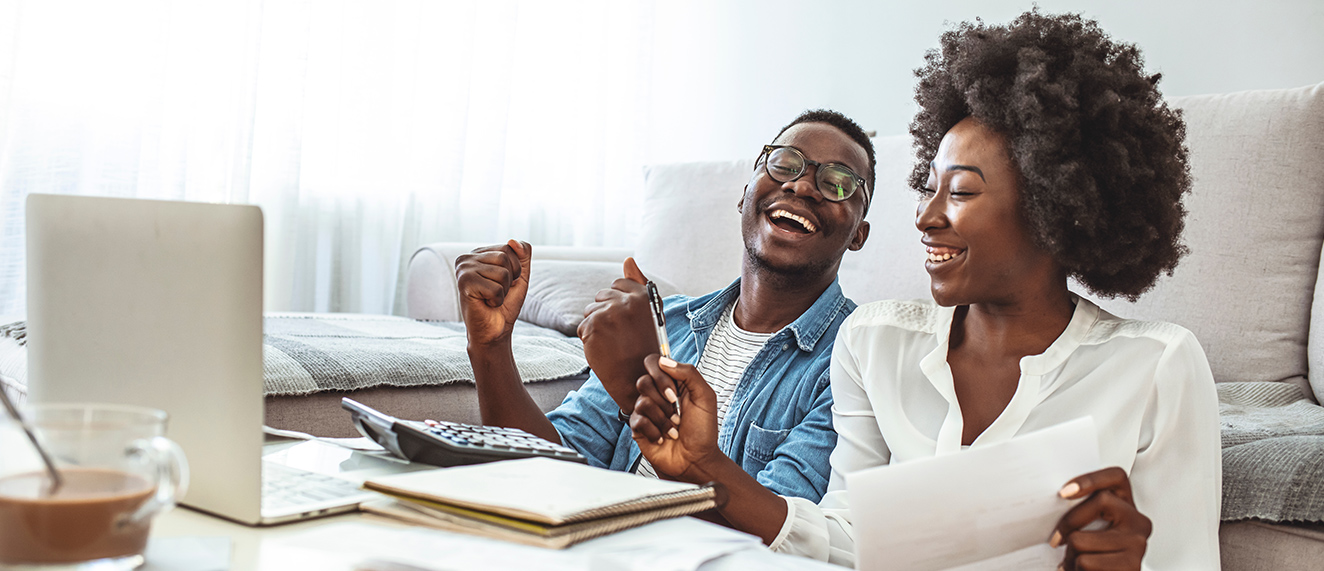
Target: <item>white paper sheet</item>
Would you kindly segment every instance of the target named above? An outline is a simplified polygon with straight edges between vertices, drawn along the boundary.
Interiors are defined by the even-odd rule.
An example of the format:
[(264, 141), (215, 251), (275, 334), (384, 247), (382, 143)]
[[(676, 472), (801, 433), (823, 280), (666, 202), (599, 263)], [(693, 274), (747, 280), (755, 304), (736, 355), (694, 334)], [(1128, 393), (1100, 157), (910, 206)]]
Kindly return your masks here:
[(760, 539), (755, 536), (690, 517), (682, 517), (654, 522), (644, 526), (593, 539), (571, 547), (566, 551), (589, 556), (592, 570), (637, 571), (694, 571), (707, 563), (744, 550), (766, 551)]
[[(689, 517), (664, 520), (582, 543), (565, 550), (544, 549), (462, 534), (424, 528), (385, 527), (366, 521), (352, 521), (325, 525), (262, 545), (262, 570), (295, 568), (322, 569), (329, 571), (583, 571), (693, 571), (704, 565), (747, 550), (766, 552), (758, 538)], [(773, 558), (794, 567), (800, 558), (779, 555)]]
[[(1057, 491), (1072, 478), (1101, 468), (1094, 420), (1086, 417), (1017, 437), (1009, 441), (985, 447), (966, 449), (959, 453), (868, 469), (846, 475), (854, 531), (858, 568), (866, 570), (884, 569), (937, 570), (978, 563), (969, 569), (1055, 569), (1060, 558), (1043, 567), (1043, 551), (1029, 548), (1046, 543), (1059, 519), (1075, 502), (1058, 498)], [(994, 558), (1023, 550), (1032, 562), (1015, 555), (1001, 561), (1015, 560), (1007, 567)]]
[(351, 521), (319, 526), (291, 537), (261, 545), (262, 569), (307, 569), (379, 571), (396, 571), (410, 568), (431, 571), (512, 571), (534, 569), (549, 571), (576, 571), (588, 567), (583, 556), (566, 552), (525, 546), (462, 534), (456, 534), (422, 528), (404, 528), (380, 526), (365, 522)]

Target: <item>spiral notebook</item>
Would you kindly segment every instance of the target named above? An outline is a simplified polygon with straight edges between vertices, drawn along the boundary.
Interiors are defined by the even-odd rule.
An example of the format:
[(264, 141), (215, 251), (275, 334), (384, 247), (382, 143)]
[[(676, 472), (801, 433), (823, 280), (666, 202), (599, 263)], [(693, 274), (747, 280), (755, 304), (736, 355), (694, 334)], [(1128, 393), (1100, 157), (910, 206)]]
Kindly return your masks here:
[(364, 503), (363, 510), (413, 523), (545, 547), (562, 548), (577, 542), (662, 519), (690, 514), (715, 507), (715, 488), (649, 478), (546, 458), (531, 458), (378, 477), (365, 482), (363, 487), (392, 496), (394, 500)]

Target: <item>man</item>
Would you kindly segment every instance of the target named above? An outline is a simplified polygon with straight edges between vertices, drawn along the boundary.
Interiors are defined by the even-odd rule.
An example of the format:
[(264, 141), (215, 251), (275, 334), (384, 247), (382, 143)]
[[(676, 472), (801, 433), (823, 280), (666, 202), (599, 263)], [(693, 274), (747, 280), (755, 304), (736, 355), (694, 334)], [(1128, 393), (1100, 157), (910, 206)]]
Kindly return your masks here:
[[(827, 486), (830, 454), (835, 444), (828, 373), (832, 344), (839, 326), (856, 305), (842, 295), (836, 277), (843, 253), (863, 247), (870, 227), (864, 219), (873, 185), (875, 161), (872, 144), (857, 124), (837, 112), (807, 111), (785, 127), (761, 153), (739, 203), (745, 253), (740, 277), (725, 289), (700, 297), (674, 296), (666, 300), (665, 312), (672, 359), (694, 364), (718, 394), (719, 447), (746, 480), (732, 485), (748, 485), (751, 478), (771, 493), (819, 500)], [(639, 395), (635, 385), (648, 375), (643, 358), (659, 351), (641, 271), (627, 259), (624, 277), (599, 293), (578, 330), (592, 373), (588, 381), (545, 417), (521, 384), (511, 352), (511, 331), (528, 286), (531, 246), (513, 240), (505, 245), (479, 249), (457, 259), (457, 282), (484, 424), (516, 427), (576, 449), (594, 465), (655, 475), (634, 441), (628, 421)], [(684, 414), (671, 407), (667, 415)]]

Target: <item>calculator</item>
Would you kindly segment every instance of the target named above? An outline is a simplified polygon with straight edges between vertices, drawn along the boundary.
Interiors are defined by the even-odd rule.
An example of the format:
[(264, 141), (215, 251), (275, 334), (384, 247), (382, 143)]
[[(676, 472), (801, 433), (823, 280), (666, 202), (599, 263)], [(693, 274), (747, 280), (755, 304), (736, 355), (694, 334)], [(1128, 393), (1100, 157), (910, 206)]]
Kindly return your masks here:
[(342, 407), (350, 412), (354, 425), (360, 432), (400, 458), (441, 467), (476, 464), (500, 460), (534, 457), (544, 457), (587, 464), (587, 459), (570, 448), (551, 442), (515, 428), (495, 427), (438, 421), (433, 425), (417, 421), (403, 420), (387, 415), (349, 398), (342, 398)]

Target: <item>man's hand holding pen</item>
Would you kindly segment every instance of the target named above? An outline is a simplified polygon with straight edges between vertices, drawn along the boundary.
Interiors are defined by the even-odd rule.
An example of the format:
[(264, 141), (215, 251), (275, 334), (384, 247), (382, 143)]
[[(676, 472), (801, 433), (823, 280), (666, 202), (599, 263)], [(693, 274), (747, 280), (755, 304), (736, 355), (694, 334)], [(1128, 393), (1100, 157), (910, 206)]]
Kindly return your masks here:
[(646, 285), (648, 281), (632, 258), (627, 258), (623, 269), (624, 277), (614, 281), (610, 288), (601, 290), (596, 294), (594, 302), (586, 307), (584, 320), (576, 331), (584, 344), (585, 356), (591, 368), (622, 411), (627, 414), (632, 411), (637, 397), (636, 380), (647, 372), (643, 364), (645, 356), (659, 351), (652, 309)]

